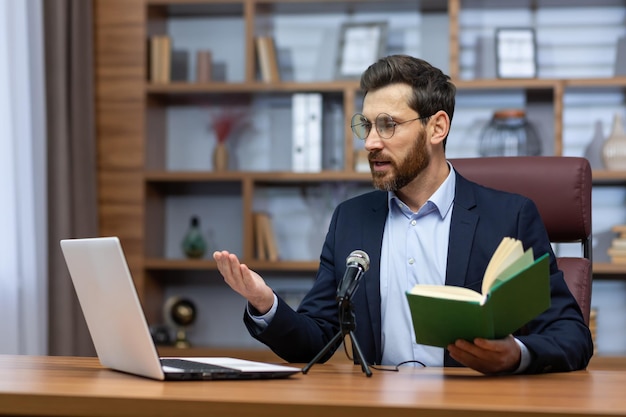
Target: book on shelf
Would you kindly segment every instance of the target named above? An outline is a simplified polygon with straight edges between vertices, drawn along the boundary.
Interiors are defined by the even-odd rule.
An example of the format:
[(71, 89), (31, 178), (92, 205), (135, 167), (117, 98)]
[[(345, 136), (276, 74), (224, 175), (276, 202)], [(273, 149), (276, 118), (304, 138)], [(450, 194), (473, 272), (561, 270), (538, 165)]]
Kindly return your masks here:
[(211, 81), (212, 77), (212, 56), (211, 51), (205, 50), (197, 51), (196, 56), (196, 70), (195, 79), (197, 83), (206, 83)]
[(168, 83), (171, 79), (171, 53), (171, 38), (166, 35), (155, 35), (150, 38), (149, 45), (149, 58), (150, 66), (149, 80), (153, 83)]
[(626, 225), (614, 225), (611, 229), (612, 232), (620, 234), (619, 235), (619, 237), (624, 238), (626, 238)]
[(444, 347), (459, 339), (472, 340), (476, 338), (497, 339), (505, 337), (514, 332), (550, 307), (550, 288), (549, 255), (545, 254), (534, 260), (532, 248), (524, 251), (521, 242), (517, 239), (505, 237), (494, 253), (484, 274), (481, 292), (462, 287), (441, 285), (416, 285), (406, 293), (414, 327), (416, 342), (421, 344)]
[(615, 263), (616, 264), (621, 264), (626, 263), (626, 250), (609, 248), (607, 251), (609, 255), (611, 258), (611, 262)]
[(267, 83), (280, 81), (280, 74), (277, 53), (274, 39), (270, 36), (258, 36), (255, 40), (260, 71), (262, 80)]
[(277, 261), (279, 258), (278, 248), (270, 216), (264, 212), (255, 212), (253, 215), (254, 230), (256, 250), (256, 256), (258, 260), (262, 260)]
[(612, 263), (626, 263), (626, 249), (622, 248), (620, 248), (610, 247), (607, 251)]
[(292, 172), (320, 172), (322, 168), (322, 95), (319, 93), (296, 93), (292, 95)]
[(618, 233), (618, 236), (612, 239), (611, 246), (607, 249), (607, 253), (610, 258), (612, 263), (626, 263), (626, 225), (614, 225), (611, 229), (614, 233)]
[(171, 55), (171, 81), (185, 82), (189, 82), (189, 52), (185, 50), (172, 50)]
[(151, 36), (148, 42), (148, 50), (149, 70), (148, 77), (149, 81), (153, 83), (157, 81), (161, 76), (160, 59), (159, 36)]
[(267, 252), (265, 243), (265, 239), (261, 217), (262, 213), (256, 212), (253, 215), (253, 221), (255, 248), (256, 259), (261, 260), (267, 260)]
[(623, 250), (626, 255), (626, 238), (620, 237), (612, 239), (611, 246), (612, 249)]

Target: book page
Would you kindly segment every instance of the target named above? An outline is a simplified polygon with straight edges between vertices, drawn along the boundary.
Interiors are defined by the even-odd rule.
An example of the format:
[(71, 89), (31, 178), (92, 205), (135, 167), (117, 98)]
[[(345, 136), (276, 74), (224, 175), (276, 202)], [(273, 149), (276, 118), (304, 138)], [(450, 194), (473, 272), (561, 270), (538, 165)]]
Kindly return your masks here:
[(419, 295), (427, 297), (450, 299), (464, 301), (476, 301), (474, 302), (482, 303), (485, 297), (481, 294), (473, 290), (464, 287), (441, 285), (421, 285), (417, 284), (409, 292), (409, 294)]
[(532, 247), (525, 251), (523, 255), (512, 263), (498, 274), (493, 281), (491, 286), (489, 289), (490, 291), (497, 287), (501, 283), (505, 282), (514, 277), (520, 272), (528, 267), (534, 263), (534, 256)]
[(493, 283), (500, 273), (511, 265), (515, 261), (524, 254), (523, 247), (521, 241), (508, 237), (504, 237), (492, 257), (486, 269), (483, 279), (481, 290), (483, 294), (487, 294)]

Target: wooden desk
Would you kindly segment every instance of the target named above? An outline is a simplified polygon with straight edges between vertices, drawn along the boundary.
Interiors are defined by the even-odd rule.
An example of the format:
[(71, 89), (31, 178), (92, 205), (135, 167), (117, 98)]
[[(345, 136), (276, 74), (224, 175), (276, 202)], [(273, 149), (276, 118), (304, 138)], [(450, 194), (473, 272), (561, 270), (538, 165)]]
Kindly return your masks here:
[(589, 416), (626, 415), (626, 371), (622, 365), (620, 370), (592, 369), (580, 372), (528, 376), (486, 377), (466, 369), (443, 369), (439, 368), (403, 369), (399, 373), (374, 371), (372, 378), (365, 377), (360, 368), (345, 364), (315, 365), (307, 375), (300, 374), (286, 380), (253, 381), (158, 382), (103, 369), (94, 358), (0, 356), (0, 415), (63, 416), (194, 416), (327, 417), (450, 416), (492, 416), (505, 414), (509, 416)]

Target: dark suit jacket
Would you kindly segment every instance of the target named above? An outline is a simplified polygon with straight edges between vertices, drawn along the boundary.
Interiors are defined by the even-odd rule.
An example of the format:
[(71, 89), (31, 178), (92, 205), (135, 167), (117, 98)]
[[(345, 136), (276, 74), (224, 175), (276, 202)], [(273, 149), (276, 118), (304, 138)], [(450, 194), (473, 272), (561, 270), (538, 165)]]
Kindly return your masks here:
[[(532, 360), (526, 372), (533, 373), (576, 370), (585, 368), (593, 352), (590, 331), (583, 321), (582, 315), (559, 270), (542, 221), (534, 203), (528, 198), (483, 187), (467, 180), (457, 173), (455, 196), (450, 229), (446, 284), (467, 287), (479, 291), (483, 275), (489, 260), (503, 237), (508, 236), (520, 239), (526, 248), (532, 246), (535, 256), (549, 252), (551, 259), (551, 307), (514, 335), (530, 349)], [(316, 281), (296, 312), (279, 299), (276, 315), (267, 328), (260, 332), (248, 316), (244, 314), (244, 321), (252, 336), (264, 343), (285, 360), (292, 362), (307, 363), (316, 356), (339, 330), (336, 291), (345, 271), (345, 259), (355, 249), (364, 250), (370, 257), (370, 266), (352, 298), (356, 322), (355, 337), (368, 364), (380, 364), (382, 358), (381, 337), (380, 259), (383, 233), (388, 211), (386, 191), (374, 191), (342, 202), (334, 212), (322, 251)], [(445, 366), (459, 366), (449, 356), (446, 349), (444, 360)], [(323, 360), (330, 358), (330, 352)]]

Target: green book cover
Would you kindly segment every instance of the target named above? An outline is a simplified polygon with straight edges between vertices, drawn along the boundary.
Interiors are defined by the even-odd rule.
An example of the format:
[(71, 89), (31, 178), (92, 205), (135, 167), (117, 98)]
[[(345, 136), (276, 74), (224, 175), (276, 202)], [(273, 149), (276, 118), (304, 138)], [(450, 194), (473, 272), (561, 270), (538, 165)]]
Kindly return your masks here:
[[(418, 295), (410, 291), (406, 292), (415, 331), (416, 343), (444, 347), (458, 339), (472, 340), (478, 337), (490, 339), (502, 338), (515, 331), (550, 307), (550, 289), (549, 256), (545, 254), (532, 262), (532, 251), (525, 253), (526, 260), (531, 256), (530, 266), (522, 261), (515, 262), (504, 270), (494, 281), (487, 293), (483, 294), (459, 287), (445, 287), (458, 295), (449, 296), (457, 299), (440, 297), (433, 295)], [(476, 296), (465, 296), (465, 292), (474, 292)]]

